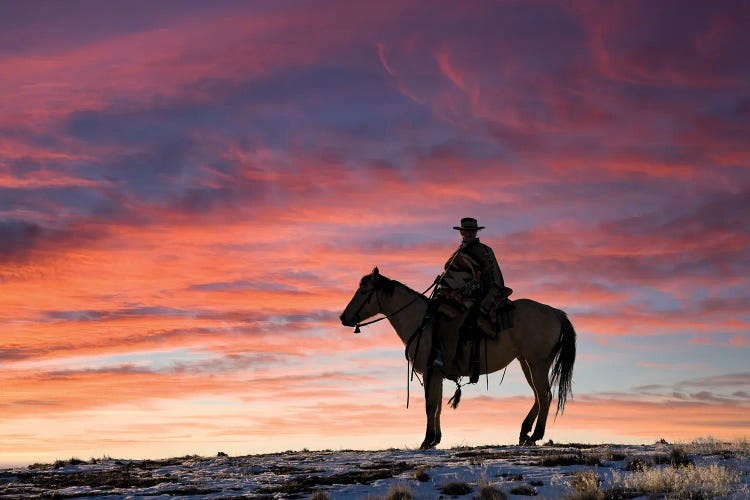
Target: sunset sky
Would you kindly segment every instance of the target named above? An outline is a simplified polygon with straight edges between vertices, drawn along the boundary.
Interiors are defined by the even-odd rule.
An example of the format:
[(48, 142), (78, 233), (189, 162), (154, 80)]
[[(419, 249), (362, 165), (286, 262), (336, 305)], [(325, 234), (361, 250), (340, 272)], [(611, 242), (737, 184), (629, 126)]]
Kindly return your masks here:
[[(406, 364), (401, 343), (387, 323), (378, 323), (355, 336), (337, 320), (362, 277), (373, 268), (420, 291), (427, 287), (460, 240), (453, 226), (469, 215), (486, 227), (480, 239), (493, 247), (514, 298), (528, 297), (565, 310), (579, 333), (573, 392), (563, 416), (549, 422), (545, 440), (644, 443), (709, 436), (724, 439), (750, 437), (750, 66), (750, 6), (747, 2), (449, 1), (92, 1), (0, 1), (0, 464), (108, 456), (130, 458), (253, 453), (299, 449), (417, 447), (424, 436), (423, 396), (416, 380), (406, 409)], [(443, 446), (514, 443), (533, 396), (515, 362), (500, 386), (500, 373), (466, 390), (459, 410), (443, 409)]]

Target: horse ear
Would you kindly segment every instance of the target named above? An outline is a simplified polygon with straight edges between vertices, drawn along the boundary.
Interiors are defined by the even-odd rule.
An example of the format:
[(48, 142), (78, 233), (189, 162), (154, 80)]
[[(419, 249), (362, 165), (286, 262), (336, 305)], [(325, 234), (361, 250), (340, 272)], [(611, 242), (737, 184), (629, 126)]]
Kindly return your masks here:
[(377, 276), (379, 275), (379, 271), (377, 266), (375, 266), (372, 272), (373, 276)]

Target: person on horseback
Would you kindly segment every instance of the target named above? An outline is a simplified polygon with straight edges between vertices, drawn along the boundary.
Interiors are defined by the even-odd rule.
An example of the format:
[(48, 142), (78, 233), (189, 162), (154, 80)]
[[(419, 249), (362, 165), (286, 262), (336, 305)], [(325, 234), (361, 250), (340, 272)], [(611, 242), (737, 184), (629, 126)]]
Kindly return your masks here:
[(461, 218), (461, 224), (452, 228), (460, 231), (462, 240), (460, 246), (450, 257), (444, 267), (444, 272), (436, 279), (437, 285), (434, 307), (436, 311), (433, 333), (433, 343), (435, 349), (433, 365), (445, 372), (452, 370), (456, 356), (462, 328), (480, 328), (490, 335), (494, 335), (494, 328), (491, 321), (481, 321), (480, 318), (491, 318), (498, 305), (513, 291), (505, 286), (503, 276), (492, 249), (480, 241), (476, 233), (485, 227), (479, 226), (476, 218)]

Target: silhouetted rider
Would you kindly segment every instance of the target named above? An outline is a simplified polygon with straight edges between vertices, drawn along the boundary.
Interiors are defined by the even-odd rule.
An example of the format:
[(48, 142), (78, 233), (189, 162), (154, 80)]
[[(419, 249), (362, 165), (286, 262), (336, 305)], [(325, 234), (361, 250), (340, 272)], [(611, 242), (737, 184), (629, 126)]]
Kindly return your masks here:
[[(493, 251), (490, 247), (480, 242), (477, 233), (485, 227), (478, 225), (476, 218), (461, 218), (461, 225), (453, 228), (460, 231), (462, 239), (460, 247), (453, 253), (444, 266), (444, 273), (438, 277), (438, 287), (436, 292), (437, 312), (434, 328), (434, 345), (436, 349), (434, 365), (445, 372), (452, 371), (458, 345), (461, 327), (469, 316), (476, 322), (478, 316), (483, 313), (491, 317), (491, 313), (498, 304), (510, 294), (511, 290), (505, 287), (503, 277)], [(481, 328), (488, 328), (486, 320)]]

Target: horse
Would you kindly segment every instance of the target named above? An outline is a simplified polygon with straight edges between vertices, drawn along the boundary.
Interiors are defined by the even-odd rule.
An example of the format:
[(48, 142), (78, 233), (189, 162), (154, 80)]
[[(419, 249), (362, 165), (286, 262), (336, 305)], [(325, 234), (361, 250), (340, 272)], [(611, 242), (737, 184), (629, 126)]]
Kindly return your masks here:
[[(522, 423), (519, 438), (519, 445), (532, 446), (544, 436), (552, 395), (551, 387), (557, 383), (557, 415), (563, 412), (568, 395), (572, 396), (572, 376), (576, 353), (576, 332), (564, 311), (529, 299), (513, 300), (514, 310), (513, 326), (484, 341), (484, 355), (480, 356), (480, 373), (487, 374), (503, 369), (516, 358), (519, 362), (526, 379), (534, 392), (535, 402)], [(443, 368), (450, 376), (431, 364), (432, 335), (430, 322), (424, 323), (430, 301), (427, 297), (399, 282), (381, 275), (376, 266), (371, 273), (362, 277), (359, 287), (340, 316), (342, 324), (349, 327), (357, 326), (365, 320), (380, 313), (384, 314), (406, 347), (406, 356), (413, 364), (414, 370), (423, 375), (427, 423), (425, 437), (419, 449), (432, 449), (440, 443), (442, 435), (440, 421), (443, 392), (443, 380), (447, 378), (456, 382), (459, 377), (471, 375), (470, 352), (457, 353), (453, 369)], [(534, 433), (528, 436), (535, 422)]]

